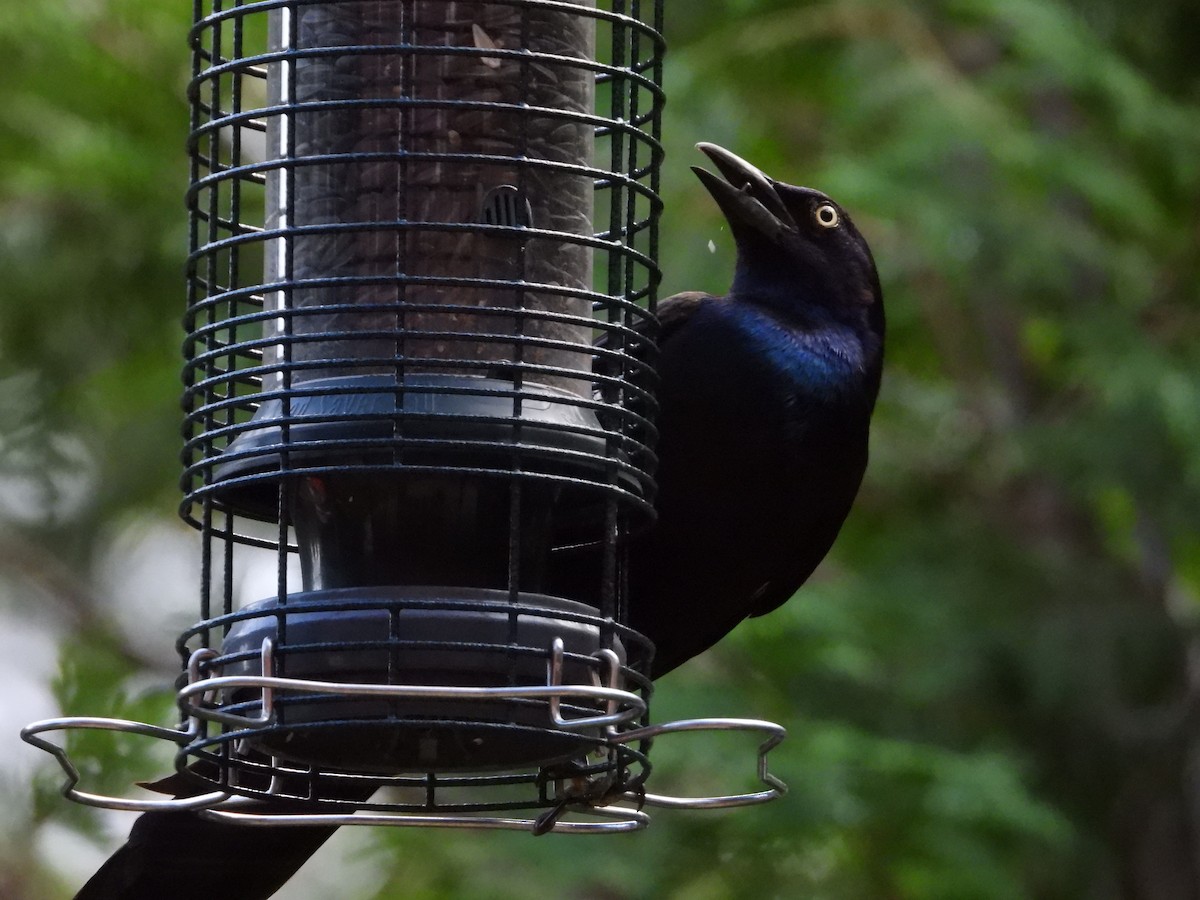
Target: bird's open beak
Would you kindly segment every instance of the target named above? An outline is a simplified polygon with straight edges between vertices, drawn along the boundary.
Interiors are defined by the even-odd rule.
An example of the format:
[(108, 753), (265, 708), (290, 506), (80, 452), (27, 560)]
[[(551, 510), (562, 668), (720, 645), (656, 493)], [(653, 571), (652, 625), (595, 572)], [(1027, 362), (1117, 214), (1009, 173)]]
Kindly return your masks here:
[(693, 170), (717, 203), (735, 232), (744, 229), (751, 229), (772, 241), (778, 241), (784, 232), (796, 230), (796, 224), (776, 192), (774, 180), (749, 163), (729, 151), (711, 143), (698, 143), (697, 148), (707, 155), (724, 177), (725, 181), (702, 168), (693, 165)]

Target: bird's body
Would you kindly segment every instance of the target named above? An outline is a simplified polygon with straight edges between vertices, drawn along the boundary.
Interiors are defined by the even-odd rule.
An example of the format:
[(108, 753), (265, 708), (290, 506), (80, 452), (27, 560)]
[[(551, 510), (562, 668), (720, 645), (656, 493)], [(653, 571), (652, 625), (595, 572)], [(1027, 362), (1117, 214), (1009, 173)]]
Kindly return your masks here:
[[(800, 332), (780, 314), (740, 300), (693, 295), (665, 301), (660, 363), (659, 525), (631, 545), (629, 569), (630, 624), (657, 644), (653, 673), (657, 678), (718, 641), (745, 617), (765, 614), (790, 598), (829, 550), (857, 492), (867, 462), (867, 432), (874, 393), (863, 386), (862, 344), (834, 327)], [(686, 319), (672, 322), (686, 308)]]
[[(702, 145), (726, 181), (700, 169), (696, 172), (726, 215), (739, 252), (736, 273), (727, 297), (683, 293), (660, 303), (657, 524), (629, 545), (627, 608), (631, 625), (657, 644), (652, 676), (658, 678), (716, 643), (746, 617), (767, 613), (791, 597), (830, 549), (852, 504), (866, 466), (869, 422), (880, 383), (884, 326), (880, 286), (868, 247), (843, 211), (822, 193), (777, 182), (722, 148)], [(263, 828), (204, 821), (194, 813), (146, 813), (136, 821), (130, 839), (86, 885), (78, 900), (220, 897), (224, 900), (266, 900), (335, 830), (323, 827)], [(547, 592), (584, 601), (598, 597), (597, 562), (583, 563), (577, 554), (563, 554), (551, 567)]]

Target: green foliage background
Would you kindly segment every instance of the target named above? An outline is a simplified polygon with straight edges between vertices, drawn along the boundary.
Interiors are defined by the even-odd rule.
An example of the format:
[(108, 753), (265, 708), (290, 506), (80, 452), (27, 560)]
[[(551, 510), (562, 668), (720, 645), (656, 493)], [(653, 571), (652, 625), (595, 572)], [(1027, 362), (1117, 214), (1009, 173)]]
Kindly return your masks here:
[[(1200, 898), (1196, 630), (1200, 576), (1200, 68), (1195, 55), (1200, 9), (1187, 0), (696, 0), (667, 4), (665, 290), (725, 288), (732, 258), (715, 209), (688, 173), (697, 139), (725, 144), (780, 178), (823, 188), (853, 212), (879, 260), (889, 315), (888, 371), (874, 429), (872, 465), (857, 507), (827, 564), (797, 600), (661, 682), (655, 717), (722, 714), (774, 718), (791, 731), (772, 763), (793, 789), (784, 801), (737, 813), (659, 813), (647, 833), (594, 840), (404, 831), (373, 835), (339, 863), (373, 873), (348, 898), (757, 898)], [(121, 625), (120, 598), (95, 589), (98, 568), (120, 564), (121, 534), (175, 530), (184, 223), (188, 8), (155, 0), (0, 0), (0, 430), (0, 610), (10, 623), (35, 619), (55, 633), (64, 659), (53, 688), (64, 711), (171, 718), (163, 692), (173, 667)], [(58, 852), (66, 826), (109, 848), (116, 840), (97, 817), (53, 798), (57, 775), (47, 763), (34, 794), (9, 777), (0, 782), (0, 896), (66, 898), (79, 881)], [(748, 750), (680, 740), (656, 747), (656, 791), (702, 792), (737, 780)], [(147, 775), (145, 755), (95, 741), (92, 783), (116, 786)]]

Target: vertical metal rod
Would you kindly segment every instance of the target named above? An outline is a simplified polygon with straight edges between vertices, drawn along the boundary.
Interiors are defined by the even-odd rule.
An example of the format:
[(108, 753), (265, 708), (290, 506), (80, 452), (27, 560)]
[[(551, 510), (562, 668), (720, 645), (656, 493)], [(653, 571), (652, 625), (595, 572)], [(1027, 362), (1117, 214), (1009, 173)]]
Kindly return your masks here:
[[(280, 465), (284, 471), (290, 470), (290, 422), (292, 415), (292, 341), (294, 298), (292, 285), (294, 278), (294, 242), (290, 237), (277, 240), (276, 245), (282, 256), (280, 269), (285, 285), (280, 294), (281, 319), (277, 321), (281, 339), (280, 364), (281, 368), (282, 411)], [(278, 486), (277, 599), (281, 609), (277, 627), (277, 646), (285, 650), (276, 654), (275, 664), (281, 677), (287, 675), (287, 598), (289, 492), (293, 487), (287, 479), (280, 479)], [(296, 126), (289, 113), (279, 115), (279, 141), (285, 146), (282, 155), (284, 162), (283, 179), (278, 179), (282, 193), (278, 203), (279, 219), (277, 227), (285, 231), (291, 224), (291, 205), (295, 192)], [(295, 9), (286, 5), (279, 9), (280, 40), (285, 55), (279, 64), (282, 68), (280, 80), (283, 106), (294, 103), (296, 95), (296, 77), (293, 53), (297, 43), (297, 17)], [(279, 704), (281, 718), (286, 706)]]
[[(200, 596), (200, 612), (201, 622), (211, 619), (211, 577), (213, 561), (212, 556), (212, 535), (213, 503), (212, 498), (207, 496), (202, 500), (201, 525), (201, 573)], [(202, 647), (211, 647), (211, 639), (208, 628), (202, 634)], [(189, 649), (181, 646), (180, 651), (184, 658), (185, 664)]]
[[(638, 226), (637, 209), (640, 192), (632, 185), (625, 195), (625, 252), (623, 258), (624, 273), (623, 284), (627, 293), (636, 293), (638, 289), (635, 276), (636, 260), (633, 250), (637, 247), (640, 230)], [(622, 91), (623, 96), (628, 96), (627, 120), (632, 125), (637, 123), (641, 89), (639, 81), (629, 76), (626, 90)], [(628, 32), (628, 55), (624, 67), (633, 72), (639, 61), (641, 29), (631, 28)], [(633, 179), (637, 179), (639, 150), (641, 143), (634, 128), (629, 130), (629, 147), (626, 170)], [(632, 0), (632, 16), (640, 21), (640, 0)]]
[[(400, 188), (396, 193), (396, 221), (404, 224), (404, 228), (397, 228), (395, 239), (395, 270), (398, 276), (402, 270), (411, 214), (410, 196), (406, 187), (409, 183), (409, 155), (404, 150), (411, 145), (411, 137), (414, 130), (414, 107), (403, 103), (398, 110), (398, 158), (396, 163)], [(408, 282), (403, 278), (397, 277), (395, 281), (396, 300), (394, 317), (396, 332), (394, 344), (395, 356), (395, 409), (404, 410), (407, 367), (407, 324)], [(414, 12), (409, 2), (399, 4), (399, 39), (401, 46), (410, 47), (414, 44)], [(392, 454), (395, 466), (404, 465), (406, 444), (402, 439), (402, 416), (396, 416), (391, 423), (395, 439)], [(401, 57), (402, 85), (412, 85), (415, 73), (415, 54), (408, 52)]]
[[(222, 513), (222, 529), (220, 537), (223, 563), (222, 584), (222, 615), (227, 616), (233, 612), (234, 602), (234, 561), (236, 542), (236, 522), (235, 515), (229, 510)], [(206, 497), (206, 501), (211, 506), (211, 502)], [(226, 632), (229, 626), (225, 625)]]
[[(650, 231), (649, 257), (653, 263), (650, 269), (650, 288), (648, 298), (648, 309), (651, 314), (656, 314), (658, 289), (661, 281), (661, 271), (657, 264), (659, 249), (659, 232), (660, 216), (652, 209)], [(657, 147), (661, 139), (663, 103), (655, 97), (650, 125), (652, 139)], [(660, 195), (661, 181), (661, 166), (651, 163), (650, 170), (650, 188), (654, 204)], [(652, 80), (655, 85), (661, 85), (663, 80), (663, 52), (653, 52)], [(664, 2), (654, 2), (654, 30), (656, 35), (662, 35), (664, 24)]]
[[(194, 316), (192, 312), (198, 299), (198, 262), (190, 255), (199, 247), (199, 219), (194, 208), (189, 211), (188, 224), (189, 258), (187, 276), (185, 325), (189, 334), (194, 330)], [(189, 133), (194, 135), (200, 126), (199, 82), (198, 78), (202, 68), (202, 59), (200, 51), (201, 36), (195, 33), (193, 40), (189, 106)], [(190, 439), (195, 433), (196, 427), (189, 418), (185, 431), (188, 441), (185, 445), (183, 460), (186, 471), (190, 471), (197, 455), (196, 450), (191, 448)], [(196, 401), (191, 393), (196, 381), (193, 367), (186, 366), (183, 374), (186, 402), (190, 411)], [(195, 184), (200, 178), (199, 152), (197, 148), (189, 152), (189, 184)], [(203, 12), (201, 0), (193, 0), (193, 22), (199, 22)], [(190, 339), (185, 345), (185, 352), (190, 359), (194, 352), (194, 342)], [(206, 415), (203, 420), (205, 432), (211, 429), (211, 419)], [(189, 491), (194, 488), (195, 477), (187, 478)]]
[[(517, 659), (514, 649), (518, 642), (519, 632), (519, 616), (516, 605), (520, 598), (521, 517), (522, 513), (521, 506), (522, 496), (520, 479), (514, 476), (510, 479), (508, 531), (509, 535), (508, 556), (508, 600), (507, 667), (507, 682), (510, 686), (518, 684)], [(519, 455), (514, 451), (513, 464), (519, 464)]]

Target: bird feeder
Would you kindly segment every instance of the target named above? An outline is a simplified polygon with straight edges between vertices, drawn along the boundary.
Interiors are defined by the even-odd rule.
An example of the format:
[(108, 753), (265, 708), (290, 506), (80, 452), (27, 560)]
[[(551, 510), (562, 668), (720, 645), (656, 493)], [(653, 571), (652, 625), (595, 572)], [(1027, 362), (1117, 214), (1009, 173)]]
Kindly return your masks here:
[[(179, 745), (175, 766), (199, 795), (182, 800), (120, 801), (66, 788), (74, 800), (131, 809), (199, 807), (208, 815), (285, 822), (440, 824), (575, 831), (625, 830), (646, 824), (642, 804), (717, 806), (769, 800), (783, 789), (766, 771), (765, 754), (783, 735), (778, 726), (747, 720), (701, 720), (653, 725), (649, 717), (651, 644), (625, 624), (624, 545), (653, 520), (653, 348), (657, 245), (662, 3), (631, 0), (262, 0), (232, 3), (201, 0), (192, 31), (190, 241), (187, 283), (183, 516), (201, 534), (202, 564), (199, 622), (180, 636), (179, 730), (111, 720), (53, 720), (27, 728), (27, 738), (67, 758), (36, 734), (57, 728), (104, 727), (165, 737)], [(723, 797), (669, 798), (646, 793), (651, 739), (665, 732), (701, 729), (765, 730), (758, 763), (765, 790)], [(587, 602), (547, 592), (550, 555), (584, 547), (600, 589)], [(273, 553), (277, 590), (265, 597), (238, 596), (243, 567)]]

